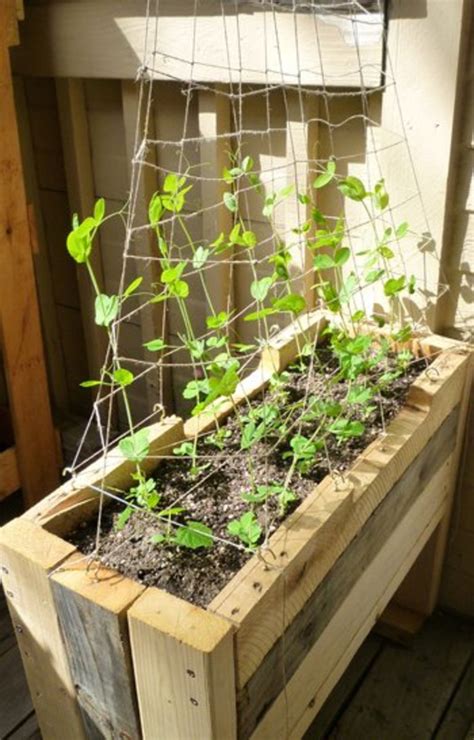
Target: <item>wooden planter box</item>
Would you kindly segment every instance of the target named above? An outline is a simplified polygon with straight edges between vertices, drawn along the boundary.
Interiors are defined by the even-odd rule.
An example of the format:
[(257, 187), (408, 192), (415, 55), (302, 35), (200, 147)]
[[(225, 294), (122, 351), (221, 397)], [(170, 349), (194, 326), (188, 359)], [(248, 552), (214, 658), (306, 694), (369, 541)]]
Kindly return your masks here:
[[(107, 569), (89, 564), (62, 536), (97, 509), (98, 495), (91, 487), (103, 481), (104, 461), (100, 460), (1, 531), (1, 563), (3, 580), (38, 719), (44, 738), (162, 738), (166, 740), (301, 737), (356, 651), (405, 578), (399, 597), (413, 608), (429, 611), (435, 600), (464, 425), (470, 357), (460, 344), (434, 335), (417, 341), (417, 350), (437, 357), (411, 388), (406, 405), (390, 425), (385, 436), (373, 441), (342, 479), (325, 478), (273, 535), (266, 555), (252, 557), (205, 610), (155, 588), (144, 587)], [(254, 393), (296, 355), (295, 327), (283, 331), (263, 353), (260, 365), (235, 393), (235, 403)], [(185, 424), (175, 416), (153, 426), (153, 454), (164, 454), (185, 435), (213, 426), (212, 416), (203, 415)], [(127, 486), (131, 464), (112, 450), (105, 461), (105, 484)], [(321, 324), (321, 317), (303, 317), (314, 337)]]

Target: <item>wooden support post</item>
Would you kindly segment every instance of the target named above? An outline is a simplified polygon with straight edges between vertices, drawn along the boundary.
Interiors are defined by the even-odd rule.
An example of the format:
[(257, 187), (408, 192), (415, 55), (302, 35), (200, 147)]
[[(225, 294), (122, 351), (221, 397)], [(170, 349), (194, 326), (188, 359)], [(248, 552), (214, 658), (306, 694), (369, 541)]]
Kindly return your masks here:
[(18, 467), (17, 457), (15, 447), (10, 447), (0, 453), (0, 501), (7, 497), (20, 488), (20, 477)]
[(306, 244), (307, 234), (299, 235), (292, 233), (293, 229), (300, 228), (310, 216), (309, 208), (298, 200), (298, 194), (306, 194), (315, 174), (317, 127), (316, 119), (318, 107), (316, 97), (307, 97), (301, 92), (290, 90), (285, 92), (287, 117), (286, 154), (288, 166), (288, 184), (294, 185), (294, 192), (289, 195), (285, 201), (285, 241), (291, 252), (292, 257), (291, 272), (295, 292), (302, 293), (306, 298), (308, 309), (314, 305), (315, 291), (311, 289), (314, 284), (314, 276), (312, 268), (312, 255)]
[[(229, 139), (222, 136), (230, 132), (231, 122), (229, 98), (223, 93), (223, 87), (213, 90), (203, 89), (198, 92), (198, 119), (200, 140), (200, 152), (201, 166), (199, 174), (201, 178), (202, 235), (205, 244), (212, 243), (222, 231), (227, 235), (232, 227), (232, 214), (223, 204), (223, 192), (229, 189), (222, 178), (223, 169), (230, 166), (228, 155)], [(232, 271), (230, 249), (221, 256), (222, 261), (205, 271), (205, 279), (207, 290), (215, 312), (230, 311), (233, 301)], [(211, 313), (210, 307), (206, 310)]]
[[(145, 587), (97, 564), (91, 564), (82, 556), (74, 553), (51, 579), (54, 598), (71, 671), (83, 720), (89, 737), (120, 738), (138, 738), (140, 734), (127, 625), (127, 611), (138, 596), (144, 591)], [(107, 650), (104, 650), (104, 635), (107, 635)], [(91, 670), (91, 666), (97, 666), (97, 670)]]
[[(96, 197), (92, 167), (92, 159), (89, 136), (89, 131), (83, 81), (79, 79), (60, 79), (56, 80), (57, 100), (69, 200), (71, 211), (77, 212), (81, 220), (92, 214)], [(103, 364), (107, 346), (107, 335), (103, 328), (97, 326), (94, 319), (95, 313), (94, 307), (95, 295), (89, 276), (83, 265), (79, 265), (77, 272), (81, 306), (81, 310), (90, 378), (98, 378)], [(100, 251), (100, 237), (96, 237), (91, 257), (91, 263), (100, 287), (104, 285), (103, 269)]]
[(25, 519), (15, 519), (0, 530), (0, 557), (2, 569), (2, 579), (34, 706), (43, 736), (49, 740), (63, 740), (69, 738), (80, 740), (86, 737), (76, 700), (76, 695), (57, 618), (49, 574), (71, 555), (76, 548)]
[[(135, 201), (133, 205), (135, 211), (134, 226), (145, 225), (148, 221), (148, 206), (152, 196), (157, 189), (157, 173), (151, 166), (133, 167), (133, 161), (143, 138), (153, 138), (153, 114), (146, 121), (146, 113), (148, 88), (144, 88), (144, 99), (140, 102), (139, 87), (133, 80), (122, 81), (122, 103), (126, 148), (126, 155), (132, 186), (132, 198), (135, 193)], [(156, 258), (158, 254), (155, 235), (151, 229), (133, 237), (132, 248), (134, 254), (155, 259), (148, 262), (140, 262), (140, 274), (144, 279), (141, 289), (149, 292), (153, 283), (159, 283), (161, 268)], [(158, 368), (148, 372), (146, 377), (148, 401), (150, 413), (153, 407), (162, 398), (166, 409), (170, 412), (172, 405), (171, 382), (170, 368)], [(167, 332), (165, 311), (162, 302), (145, 307), (140, 314), (140, 318), (143, 343), (161, 337), (166, 342)], [(155, 163), (154, 151), (151, 149), (141, 155), (151, 164)], [(153, 356), (148, 352), (145, 359), (150, 360)], [(141, 103), (142, 109), (138, 110)]]
[(37, 250), (33, 249), (35, 269), (46, 353), (46, 358), (49, 374), (52, 400), (56, 409), (64, 413), (69, 410), (69, 398), (56, 309), (50, 263), (48, 257), (47, 240), (41, 205), (29, 117), (25, 90), (24, 79), (16, 77), (13, 82), (16, 108), (18, 119), (18, 128), (23, 164), (26, 191), (28, 199), (31, 203), (29, 210), (30, 230), (31, 238), (37, 240)]
[(471, 353), (469, 366), (466, 372), (464, 380), (464, 388), (460, 405), (460, 417), (456, 437), (456, 442), (453, 457), (453, 472), (450, 482), (447, 510), (442, 520), (435, 530), (412, 568), (398, 590), (394, 597), (394, 604), (400, 606), (428, 617), (433, 611), (438, 601), (442, 570), (444, 563), (454, 495), (456, 487), (458, 467), (463, 445), (466, 422), (468, 414), (474, 364), (474, 353)]
[(236, 714), (234, 677), (233, 628), (229, 622), (164, 592), (150, 588), (133, 604), (128, 613), (134, 668), (143, 734), (147, 738), (155, 737), (158, 729), (163, 738), (185, 738), (189, 740), (233, 740), (236, 736)]
[(8, 47), (11, 39), (8, 32), (13, 20), (11, 14), (15, 7), (13, 3), (2, 3), (0, 7), (0, 87), (2, 104), (0, 110), (0, 335), (21, 481), (26, 505), (32, 505), (58, 484), (58, 472), (54, 428), (51, 413), (31, 250), (28, 214), (25, 194)]

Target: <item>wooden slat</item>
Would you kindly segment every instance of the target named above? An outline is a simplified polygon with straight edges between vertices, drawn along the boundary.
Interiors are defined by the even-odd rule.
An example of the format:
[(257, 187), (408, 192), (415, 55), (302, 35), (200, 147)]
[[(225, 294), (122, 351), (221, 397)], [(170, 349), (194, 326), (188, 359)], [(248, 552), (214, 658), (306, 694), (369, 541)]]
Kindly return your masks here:
[(103, 737), (107, 738), (126, 737), (136, 738), (140, 735), (127, 626), (127, 610), (144, 590), (143, 586), (99, 565), (88, 563), (84, 557), (74, 555), (62, 564), (60, 571), (51, 578), (54, 599), (65, 643), (72, 676), (85, 726), (90, 737)]
[(50, 571), (59, 566), (75, 550), (73, 546), (46, 532), (38, 526), (22, 518), (11, 521), (0, 532), (0, 547), (3, 570), (2, 577), (11, 617), (14, 625), (33, 702), (43, 734), (49, 740), (62, 740), (66, 737), (85, 738), (63, 642), (58, 625), (49, 576)]
[[(157, 174), (151, 165), (156, 164), (153, 147), (139, 154), (139, 148), (145, 138), (154, 139), (154, 123), (151, 109), (147, 112), (147, 107), (152, 104), (148, 99), (149, 87), (144, 85), (142, 98), (140, 95), (140, 87), (135, 81), (124, 80), (121, 85), (126, 156), (131, 184), (132, 207), (135, 214), (132, 226), (138, 226), (148, 224), (148, 205), (153, 194), (157, 189)], [(168, 412), (172, 410), (171, 383), (171, 375), (169, 367), (148, 371), (146, 378), (148, 408), (151, 410), (155, 404), (163, 400)], [(167, 331), (163, 303), (146, 306), (137, 317), (140, 322), (142, 335), (142, 344), (158, 337), (167, 342)], [(150, 230), (135, 235), (130, 246), (131, 253), (145, 257), (157, 258), (156, 235)], [(160, 264), (155, 260), (148, 262), (138, 261), (140, 275), (144, 279), (139, 291), (152, 292), (152, 283), (159, 283), (161, 271)], [(148, 166), (133, 165), (133, 161), (137, 156), (147, 160)], [(143, 359), (150, 361), (154, 356), (142, 348)]]
[(467, 738), (470, 729), (474, 730), (472, 719), (474, 716), (474, 653), (467, 668), (447, 711), (440, 726), (435, 735), (435, 740), (453, 740), (453, 738)]
[(12, 8), (10, 3), (2, 3), (0, 7), (0, 88), (2, 103), (0, 110), (0, 236), (1, 259), (0, 280), (0, 331), (4, 364), (15, 436), (16, 447), (24, 498), (27, 505), (31, 505), (56, 486), (58, 479), (55, 442), (44, 358), (30, 241), (29, 225), (24, 186), (9, 57), (7, 27)]
[(295, 235), (292, 230), (299, 229), (311, 216), (311, 208), (300, 203), (298, 195), (309, 191), (316, 174), (315, 169), (317, 154), (318, 125), (316, 120), (318, 115), (318, 99), (314, 96), (307, 97), (301, 92), (289, 90), (284, 93), (287, 122), (286, 139), (286, 154), (288, 173), (288, 183), (294, 185), (294, 191), (285, 201), (285, 241), (291, 252), (292, 260), (290, 266), (294, 292), (304, 295), (309, 309), (314, 305), (315, 297), (314, 285), (315, 277), (312, 267), (313, 255), (307, 246), (308, 233)]
[(7, 497), (20, 488), (20, 479), (16, 451), (14, 447), (11, 447), (0, 453), (0, 500)]
[[(328, 19), (305, 11), (291, 13), (259, 8), (255, 3), (241, 4), (238, 16), (233, 6), (222, 7), (218, 0), (204, 0), (190, 13), (187, 0), (161, 0), (159, 8), (158, 38), (155, 50), (153, 42), (156, 23), (154, 18), (147, 24), (146, 11), (140, 0), (122, 0), (119, 11), (114, 0), (101, 0), (101, 2), (56, 2), (30, 7), (22, 29), (22, 44), (15, 56), (16, 68), (21, 74), (67, 77), (135, 79), (138, 68), (146, 57), (150, 73), (157, 79), (191, 79), (206, 82), (228, 82), (258, 84), (322, 84), (322, 77), (317, 48), (320, 43), (326, 83), (334, 87), (360, 87), (362, 74), (365, 87), (381, 85), (383, 15), (372, 15), (370, 24), (353, 17)], [(44, 45), (45, 28), (49, 34), (49, 45)], [(82, 41), (86, 36), (88, 40), (87, 48)], [(149, 30), (145, 55), (147, 25)], [(299, 36), (295, 45), (295, 31)]]
[[(214, 90), (202, 89), (198, 91), (198, 122), (199, 126), (201, 166), (198, 177), (203, 178), (201, 182), (202, 238), (207, 245), (217, 239), (221, 232), (228, 235), (232, 227), (232, 214), (223, 204), (223, 193), (229, 189), (222, 178), (224, 168), (231, 166), (229, 157), (230, 143), (225, 134), (231, 132), (231, 115), (229, 98), (224, 94), (224, 88), (218, 88)], [(217, 264), (205, 270), (204, 277), (208, 293), (215, 313), (222, 311), (229, 311), (233, 306), (232, 268), (230, 262), (232, 258), (230, 250), (226, 250), (221, 257), (221, 264)], [(211, 306), (206, 306), (207, 315), (211, 315)], [(213, 257), (217, 262), (220, 257)]]
[[(272, 536), (268, 545), (276, 558), (271, 557), (272, 568), (267, 568), (262, 560), (256, 557), (251, 559), (213, 601), (209, 608), (239, 625), (236, 637), (238, 657), (238, 687), (242, 688), (260, 664), (264, 656), (302, 607), (309, 596), (368, 518), (451, 411), (460, 401), (468, 358), (460, 354), (448, 353), (434, 361), (436, 380), (423, 377), (414, 384), (413, 396), (420, 405), (419, 409), (406, 407), (388, 428), (388, 436), (371, 444), (355, 464), (343, 483), (327, 477), (286, 521), (284, 526)], [(279, 609), (283, 587), (286, 594), (285, 615)]]
[[(366, 565), (374, 560), (398, 525), (402, 522), (438, 470), (452, 453), (455, 441), (454, 437), (459, 415), (457, 408), (452, 412), (421, 453), (407, 469), (352, 542), (339, 557), (325, 578), (306, 602), (289, 627), (275, 643), (251, 678), (238, 695), (240, 737), (249, 737), (256, 728), (263, 707), (269, 707), (296, 672), (312, 645), (316, 643), (358, 581)], [(281, 595), (285, 602), (287, 590), (283, 584)]]
[[(92, 214), (96, 197), (93, 174), (88, 124), (83, 82), (77, 79), (57, 79), (56, 84), (57, 99), (70, 209), (72, 213), (78, 213), (80, 220)], [(82, 317), (90, 377), (94, 379), (100, 377), (100, 371), (104, 361), (107, 344), (107, 335), (105, 329), (96, 325), (94, 319), (95, 314), (94, 307), (95, 293), (88, 274), (83, 265), (78, 265), (77, 274), (80, 296)], [(100, 251), (100, 237), (96, 236), (91, 257), (91, 263), (100, 286), (104, 285), (102, 261)]]
[[(54, 304), (54, 295), (51, 270), (49, 262), (45, 226), (43, 219), (38, 181), (35, 165), (35, 161), (24, 81), (17, 77), (14, 81), (14, 90), (24, 174), (27, 197), (31, 201), (38, 246), (34, 258), (42, 325), (44, 329), (44, 334), (47, 364), (51, 386), (51, 392), (55, 407), (65, 413), (68, 409), (68, 392), (64, 369), (56, 308)], [(32, 223), (30, 217), (30, 233)]]
[[(135, 471), (135, 464), (124, 458), (117, 446), (111, 448), (106, 457), (101, 457), (86, 467), (73, 479), (64, 484), (36, 506), (25, 513), (24, 518), (50, 528), (60, 533), (67, 531), (77, 521), (74, 508), (90, 500), (93, 506), (97, 506), (99, 496), (89, 486), (101, 487), (106, 486), (124, 488), (129, 486), (131, 473)], [(149, 431), (149, 456), (141, 464), (143, 470), (148, 473), (157, 466), (160, 457), (168, 454), (170, 449), (184, 438), (183, 421), (177, 417), (172, 416), (148, 427)]]
[(156, 736), (157, 730), (166, 738), (185, 738), (189, 740), (230, 740), (235, 737), (236, 727), (233, 639), (233, 628), (228, 622), (157, 589), (150, 588), (134, 604), (128, 613), (134, 667), (143, 736), (149, 738)]
[(469, 353), (461, 398), (458, 428), (454, 431), (456, 442), (455, 448), (454, 467), (450, 495), (450, 505), (445, 518), (435, 531), (395, 596), (396, 603), (404, 607), (426, 615), (431, 614), (438, 600), (451, 518), (454, 496), (459, 477), (458, 471), (462, 453), (467, 420), (469, 415), (470, 399), (474, 366), (474, 353)]
[(385, 607), (446, 510), (446, 493), (451, 473), (450, 459), (433, 478), (399, 525), (395, 528), (378, 554), (361, 573), (356, 585), (350, 592), (320, 637), (309, 652), (294, 675), (260, 722), (251, 740), (269, 740), (282, 734), (292, 740), (296, 740), (302, 736), (374, 624), (378, 615)]

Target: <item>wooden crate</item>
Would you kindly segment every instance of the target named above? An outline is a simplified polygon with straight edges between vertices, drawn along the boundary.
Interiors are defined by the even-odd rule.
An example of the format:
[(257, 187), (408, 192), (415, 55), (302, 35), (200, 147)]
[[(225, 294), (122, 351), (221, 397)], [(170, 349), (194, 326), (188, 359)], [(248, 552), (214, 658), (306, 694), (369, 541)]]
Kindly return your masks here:
[[(387, 434), (370, 444), (342, 479), (325, 478), (271, 537), (268, 551), (249, 560), (205, 610), (155, 588), (146, 588), (112, 571), (86, 562), (62, 536), (97, 509), (98, 497), (91, 487), (99, 482), (126, 487), (132, 465), (115, 451), (85, 471), (0, 532), (1, 560), (5, 588), (41, 729), (45, 738), (88, 737), (200, 738), (250, 738), (301, 737), (360, 645), (397, 590), (401, 604), (429, 611), (435, 603), (465, 418), (470, 356), (459, 343), (434, 336), (416, 340), (419, 351), (436, 355), (431, 367), (412, 384), (406, 405), (388, 427)], [(235, 403), (261, 389), (276, 368), (281, 370), (296, 354), (298, 327), (286, 328), (263, 353), (259, 367), (236, 390)], [(165, 454), (179, 439), (212, 426), (213, 420), (209, 413), (184, 424), (174, 416), (154, 426), (152, 455)], [(315, 337), (325, 320), (318, 313), (303, 319)]]

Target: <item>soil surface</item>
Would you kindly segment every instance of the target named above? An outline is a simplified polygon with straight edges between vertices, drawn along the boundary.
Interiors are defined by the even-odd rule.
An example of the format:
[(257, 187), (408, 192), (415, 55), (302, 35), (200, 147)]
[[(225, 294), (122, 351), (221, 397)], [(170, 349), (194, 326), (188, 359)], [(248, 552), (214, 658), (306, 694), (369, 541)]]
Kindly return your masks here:
[[(95, 552), (97, 520), (86, 522), (68, 537), (84, 554), (92, 554), (104, 564), (145, 585), (159, 587), (192, 603), (205, 607), (253, 554), (226, 531), (229, 521), (239, 518), (250, 507), (240, 496), (257, 485), (284, 484), (291, 463), (288, 442), (271, 435), (245, 450), (240, 449), (241, 432), (237, 417), (231, 417), (223, 425), (228, 432), (223, 449), (219, 449), (204, 438), (198, 443), (198, 462), (205, 468), (193, 476), (189, 457), (163, 460), (153, 474), (160, 496), (159, 510), (174, 506), (184, 506), (186, 511), (176, 518), (183, 523), (188, 519), (201, 522), (210, 527), (217, 540), (212, 548), (186, 549), (173, 545), (153, 544), (150, 539), (164, 528), (154, 513), (135, 511), (123, 528), (117, 530), (117, 518), (125, 507), (114, 500), (105, 507), (102, 517), (99, 551)], [(296, 497), (282, 516), (275, 496), (255, 509), (263, 531), (269, 536), (314, 488), (329, 472), (329, 460), (333, 473), (343, 473), (400, 409), (404, 402), (409, 386), (426, 366), (425, 359), (410, 364), (404, 374), (396, 379), (367, 413), (358, 406), (352, 406), (351, 419), (363, 421), (366, 431), (360, 436), (340, 441), (330, 434), (326, 438), (327, 455), (323, 449), (316, 457), (316, 463), (309, 471), (293, 473), (289, 487)], [(346, 381), (327, 382), (336, 367), (321, 349), (318, 353), (324, 363), (324, 373), (320, 372), (315, 364), (313, 370), (290, 369), (283, 387), (276, 391), (267, 391), (250, 405), (255, 408), (264, 401), (285, 410), (309, 395), (337, 402), (345, 398), (348, 388)], [(297, 432), (308, 437), (317, 429), (317, 422), (313, 419), (301, 424)], [(389, 367), (394, 367), (395, 359), (389, 358)], [(301, 415), (301, 410), (295, 415), (296, 421)], [(370, 376), (365, 382), (370, 386)]]

